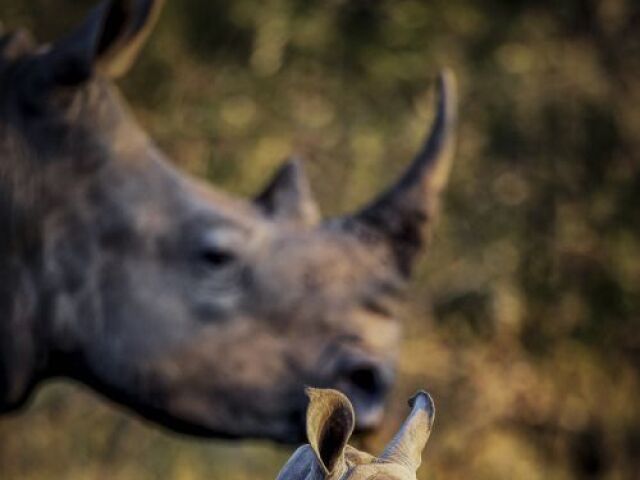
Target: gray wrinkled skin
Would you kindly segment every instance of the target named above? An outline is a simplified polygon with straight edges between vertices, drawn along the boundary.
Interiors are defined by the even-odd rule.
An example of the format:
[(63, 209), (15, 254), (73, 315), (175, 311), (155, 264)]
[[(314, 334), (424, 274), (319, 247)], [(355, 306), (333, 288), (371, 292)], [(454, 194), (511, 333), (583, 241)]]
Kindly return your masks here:
[(240, 199), (213, 189), (175, 170), (132, 117), (111, 81), (128, 71), (160, 11), (160, 0), (114, 0), (101, 3), (68, 36), (48, 45), (37, 45), (25, 31), (0, 36), (0, 413), (21, 407), (40, 380), (58, 376), (71, 377), (151, 420), (177, 431), (207, 436), (268, 438), (291, 443), (303, 439), (304, 385), (339, 388), (349, 396), (359, 417), (357, 428), (374, 428), (381, 419), (384, 398), (391, 382), (401, 327), (393, 315), (416, 255), (424, 246), (452, 158), (455, 103), (453, 77), (446, 73), (440, 77), (438, 115), (429, 140), (404, 177), (360, 212), (322, 222), (300, 164), (295, 161), (285, 164), (256, 199)]
[(308, 389), (310, 402), (307, 413), (307, 434), (309, 443), (299, 448), (288, 461), (278, 475), (276, 480), (414, 480), (421, 461), (421, 456), (430, 435), (435, 417), (435, 407), (429, 394), (420, 390), (409, 402), (412, 410), (398, 432), (380, 456), (376, 457), (346, 445), (353, 431), (355, 420), (352, 406), (347, 397), (338, 391), (327, 389)]

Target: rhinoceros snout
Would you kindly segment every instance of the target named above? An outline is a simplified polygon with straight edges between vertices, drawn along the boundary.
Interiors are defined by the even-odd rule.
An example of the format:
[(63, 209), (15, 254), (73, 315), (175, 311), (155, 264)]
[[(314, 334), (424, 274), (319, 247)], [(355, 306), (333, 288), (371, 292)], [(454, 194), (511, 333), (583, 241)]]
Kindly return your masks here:
[(355, 356), (348, 358), (340, 364), (337, 374), (336, 388), (346, 394), (352, 402), (356, 415), (356, 429), (360, 431), (374, 429), (381, 423), (383, 416), (385, 399), (393, 381), (394, 375), (392, 368), (385, 362), (371, 358)]

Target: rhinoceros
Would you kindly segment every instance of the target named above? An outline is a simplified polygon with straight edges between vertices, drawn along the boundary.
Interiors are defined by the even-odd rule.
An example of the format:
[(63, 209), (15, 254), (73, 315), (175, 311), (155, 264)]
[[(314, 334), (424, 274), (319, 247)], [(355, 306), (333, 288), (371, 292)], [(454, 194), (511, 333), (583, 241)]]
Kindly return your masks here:
[(412, 410), (397, 433), (379, 457), (372, 456), (347, 444), (354, 430), (355, 423), (354, 410), (348, 398), (340, 392), (332, 389), (319, 389), (307, 388), (310, 401), (307, 413), (307, 435), (309, 443), (297, 449), (278, 475), (276, 480), (415, 480), (417, 470), (421, 463), (421, 457), (431, 432), (435, 417), (435, 408), (431, 396), (424, 390), (419, 391), (408, 401)]
[(439, 75), (436, 118), (428, 140), (406, 172), (385, 191), (355, 212), (322, 220), (300, 161), (287, 161), (255, 198), (238, 198), (178, 171), (137, 123), (113, 82), (129, 70), (160, 12), (160, 0), (107, 0), (96, 6), (80, 24), (58, 40), (40, 45), (24, 30), (0, 36), (0, 412), (13, 411), (24, 405), (36, 385), (49, 378), (69, 377), (149, 420), (181, 433), (228, 438), (267, 438), (290, 443), (304, 438), (305, 385), (339, 388), (348, 395), (358, 415), (357, 428), (373, 428), (380, 423), (386, 393), (392, 383), (401, 327), (395, 313), (417, 257), (429, 235), (453, 156), (456, 105), (454, 76), (446, 71)]

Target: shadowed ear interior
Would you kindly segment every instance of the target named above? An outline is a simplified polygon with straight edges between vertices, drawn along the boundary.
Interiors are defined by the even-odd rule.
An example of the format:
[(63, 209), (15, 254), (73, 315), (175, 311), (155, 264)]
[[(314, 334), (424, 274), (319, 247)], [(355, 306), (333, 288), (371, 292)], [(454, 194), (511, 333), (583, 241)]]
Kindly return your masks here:
[(163, 0), (106, 0), (93, 9), (85, 19), (70, 35), (55, 43), (45, 58), (50, 64), (54, 81), (63, 84), (79, 83), (86, 80), (95, 72), (113, 78), (123, 75), (131, 67), (157, 19)]
[(353, 408), (346, 396), (336, 390), (324, 389), (315, 389), (307, 388), (307, 394), (310, 399), (307, 415), (307, 434), (309, 442), (319, 462), (326, 474), (338, 472), (345, 468), (344, 450), (353, 431), (355, 422)]

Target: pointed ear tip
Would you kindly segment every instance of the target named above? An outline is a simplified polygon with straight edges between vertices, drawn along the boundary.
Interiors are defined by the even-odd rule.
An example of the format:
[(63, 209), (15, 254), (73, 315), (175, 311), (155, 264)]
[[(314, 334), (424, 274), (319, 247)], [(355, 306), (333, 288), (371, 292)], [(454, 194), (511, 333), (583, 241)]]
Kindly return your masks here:
[(334, 397), (335, 391), (328, 389), (309, 387), (305, 387), (305, 393), (309, 399), (310, 405), (319, 400)]
[(151, 20), (149, 23), (154, 24), (157, 19), (157, 17), (167, 1), (163, 0), (103, 0), (100, 5), (106, 6), (108, 8), (118, 5), (126, 9), (127, 12), (143, 12), (145, 16)]
[(153, 29), (153, 28), (157, 23), (161, 13), (165, 5), (166, 1), (164, 0), (133, 0), (134, 5), (135, 4), (144, 2), (144, 11), (146, 12), (147, 20), (147, 26), (146, 28), (147, 32)]
[[(124, 1), (120, 0), (120, 3), (124, 3), (132, 12), (136, 9), (145, 13), (149, 20), (150, 27), (154, 26), (166, 2), (165, 0), (126, 0)], [(108, 0), (108, 3), (114, 4), (117, 0)]]
[(305, 387), (305, 392), (307, 396), (310, 400), (314, 400), (316, 398), (325, 398), (338, 400), (342, 403), (346, 403), (350, 404), (349, 399), (341, 392), (337, 390), (333, 389), (329, 389), (309, 387)]
[(312, 410), (322, 405), (329, 406), (332, 410), (341, 409), (347, 410), (353, 422), (355, 417), (355, 413), (351, 402), (347, 396), (338, 390), (318, 388), (306, 387), (305, 392), (309, 400), (309, 408)]
[[(149, 10), (154, 9), (158, 9), (162, 7), (166, 2), (165, 0), (124, 0), (124, 2), (120, 1), (121, 3), (125, 3), (131, 6), (136, 6), (136, 5), (140, 6), (142, 4), (146, 5)], [(108, 3), (114, 3), (118, 0), (108, 0)]]
[(429, 417), (430, 423), (432, 424), (434, 420), (435, 416), (435, 405), (432, 397), (427, 391), (423, 390), (418, 390), (409, 400), (409, 404), (410, 408), (418, 408), (426, 411)]
[(312, 399), (318, 390), (319, 389), (307, 386), (304, 389), (306, 396), (310, 399)]

